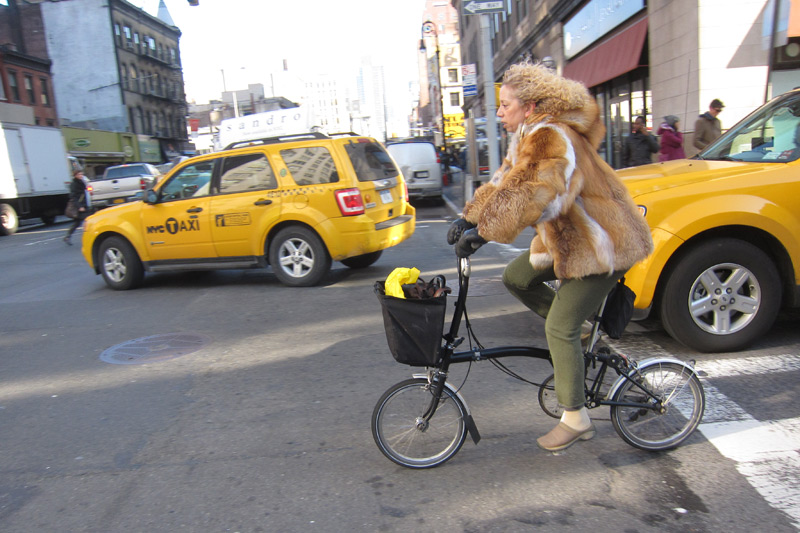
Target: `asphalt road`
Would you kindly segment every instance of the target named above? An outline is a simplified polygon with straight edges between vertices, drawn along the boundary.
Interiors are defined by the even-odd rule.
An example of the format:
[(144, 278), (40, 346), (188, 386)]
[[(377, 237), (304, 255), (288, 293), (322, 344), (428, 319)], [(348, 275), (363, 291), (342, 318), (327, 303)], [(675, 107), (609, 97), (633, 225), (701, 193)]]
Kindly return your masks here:
[[(420, 206), (416, 235), (389, 251), (372, 267), (355, 272), (338, 263), (320, 288), (286, 288), (267, 270), (148, 275), (142, 289), (115, 293), (90, 271), (77, 249), (60, 241), (69, 225), (23, 227), (17, 235), (0, 239), (0, 530), (4, 532), (257, 531), (415, 531), (474, 532), (561, 531), (713, 532), (796, 531), (800, 522), (800, 492), (797, 488), (800, 411), (794, 395), (800, 392), (797, 315), (784, 315), (771, 333), (750, 350), (733, 354), (697, 354), (677, 345), (653, 322), (634, 324), (616, 347), (638, 358), (664, 353), (697, 361), (709, 397), (707, 415), (699, 431), (674, 452), (648, 453), (630, 447), (615, 434), (604, 407), (593, 412), (599, 435), (556, 455), (539, 450), (534, 441), (555, 424), (536, 405), (536, 389), (506, 376), (487, 363), (473, 364), (462, 390), (484, 439), (476, 446), (469, 441), (451, 461), (433, 470), (413, 471), (394, 465), (378, 452), (369, 430), (371, 411), (383, 391), (413, 371), (394, 362), (387, 349), (379, 307), (371, 286), (398, 266), (416, 266), (424, 277), (439, 273), (455, 280), (455, 259), (443, 240), (451, 213), (447, 206)], [(473, 326), (484, 345), (543, 343), (541, 322), (506, 293), (499, 278), (505, 263), (527, 245), (524, 234), (515, 246), (486, 245), (474, 258), (469, 310)], [(100, 359), (131, 340), (170, 334), (195, 335), (194, 351), (176, 358), (115, 365)], [(518, 361), (512, 367), (535, 380), (550, 372), (540, 361)], [(451, 380), (459, 383), (467, 376), (466, 366), (452, 370)]]

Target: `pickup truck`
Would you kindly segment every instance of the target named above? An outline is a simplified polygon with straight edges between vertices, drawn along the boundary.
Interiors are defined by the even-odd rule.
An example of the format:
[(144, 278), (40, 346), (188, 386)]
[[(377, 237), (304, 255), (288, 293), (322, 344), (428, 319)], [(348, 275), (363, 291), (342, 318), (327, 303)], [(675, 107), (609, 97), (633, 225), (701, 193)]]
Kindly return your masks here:
[(130, 163), (110, 167), (106, 169), (102, 177), (92, 180), (90, 184), (91, 199), (93, 207), (104, 207), (123, 203), (140, 198), (146, 189), (155, 185), (161, 174), (155, 166), (145, 163)]

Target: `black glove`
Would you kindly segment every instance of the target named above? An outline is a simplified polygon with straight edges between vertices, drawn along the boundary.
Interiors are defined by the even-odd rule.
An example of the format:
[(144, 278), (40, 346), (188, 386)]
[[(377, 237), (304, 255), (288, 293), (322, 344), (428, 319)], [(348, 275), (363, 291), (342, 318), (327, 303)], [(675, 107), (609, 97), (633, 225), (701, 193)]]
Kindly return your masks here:
[(476, 229), (472, 228), (467, 230), (462, 234), (455, 247), (456, 255), (460, 258), (464, 258), (471, 255), (484, 244), (488, 241), (481, 237)]
[(476, 226), (462, 218), (459, 218), (453, 222), (448, 230), (447, 236), (447, 240), (448, 244), (452, 245), (458, 242), (463, 232), (470, 229)]

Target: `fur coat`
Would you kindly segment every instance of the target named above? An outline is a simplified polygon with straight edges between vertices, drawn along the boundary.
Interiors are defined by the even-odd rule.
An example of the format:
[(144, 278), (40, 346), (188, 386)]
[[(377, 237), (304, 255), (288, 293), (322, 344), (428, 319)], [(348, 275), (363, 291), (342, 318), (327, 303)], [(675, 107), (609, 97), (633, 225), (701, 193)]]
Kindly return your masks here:
[(509, 244), (528, 226), (535, 227), (536, 234), (530, 245), (530, 262), (535, 269), (542, 270), (552, 266), (559, 279), (577, 278), (627, 269), (651, 253), (653, 246), (649, 228), (620, 179), (596, 151), (606, 131), (600, 121), (598, 105), (581, 84), (560, 78), (566, 87), (560, 87), (561, 97), (539, 99), (534, 112), (513, 136), (506, 159), (490, 181), (479, 188), (464, 209), (463, 218), (477, 226), (478, 232), (485, 239)]

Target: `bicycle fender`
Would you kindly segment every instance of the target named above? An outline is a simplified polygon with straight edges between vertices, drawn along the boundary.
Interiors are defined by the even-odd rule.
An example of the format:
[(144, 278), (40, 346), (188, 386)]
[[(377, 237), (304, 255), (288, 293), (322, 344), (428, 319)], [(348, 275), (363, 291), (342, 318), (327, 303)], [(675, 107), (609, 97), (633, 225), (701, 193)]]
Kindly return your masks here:
[[(449, 382), (445, 382), (445, 387), (449, 389), (461, 402), (467, 414), (464, 420), (467, 430), (475, 445), (477, 445), (481, 438), (478, 430), (470, 411), (468, 404), (458, 390), (455, 389)], [(428, 374), (412, 374), (412, 378), (417, 379), (428, 379)]]
[[(638, 362), (638, 369), (644, 369), (651, 366), (663, 363), (677, 364), (686, 368), (690, 374), (696, 375), (696, 373), (693, 366), (686, 362), (672, 357), (665, 357), (652, 357)], [(614, 383), (606, 396), (607, 399), (612, 399), (618, 390), (627, 379), (623, 376), (619, 376)]]

